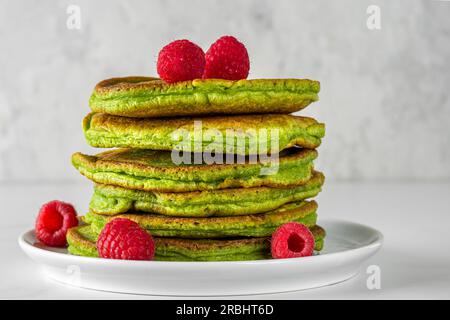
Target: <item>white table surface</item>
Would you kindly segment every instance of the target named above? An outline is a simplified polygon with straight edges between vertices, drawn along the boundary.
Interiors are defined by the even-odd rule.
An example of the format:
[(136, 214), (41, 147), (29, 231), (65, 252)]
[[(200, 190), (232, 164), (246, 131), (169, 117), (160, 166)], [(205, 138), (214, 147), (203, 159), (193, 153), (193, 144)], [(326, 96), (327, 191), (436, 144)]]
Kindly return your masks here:
[[(343, 283), (323, 288), (279, 294), (232, 297), (226, 299), (415, 299), (450, 298), (450, 183), (420, 183), (416, 182), (404, 183), (337, 183), (327, 182), (324, 190), (317, 199), (319, 203), (319, 218), (341, 218), (369, 225), (382, 231), (385, 237), (384, 247), (362, 267), (359, 275), (352, 279)], [(129, 299), (168, 298), (162, 297), (117, 294), (74, 288), (55, 283), (44, 278), (36, 264), (22, 253), (17, 243), (18, 235), (25, 230), (32, 228), (37, 211), (42, 203), (55, 199), (65, 200), (74, 204), (80, 214), (87, 208), (92, 186), (88, 182), (80, 184), (23, 184), (17, 183), (0, 185), (0, 253), (0, 298), (19, 299)], [(369, 290), (366, 285), (367, 276), (366, 267), (373, 264), (378, 265), (381, 269), (381, 290)]]

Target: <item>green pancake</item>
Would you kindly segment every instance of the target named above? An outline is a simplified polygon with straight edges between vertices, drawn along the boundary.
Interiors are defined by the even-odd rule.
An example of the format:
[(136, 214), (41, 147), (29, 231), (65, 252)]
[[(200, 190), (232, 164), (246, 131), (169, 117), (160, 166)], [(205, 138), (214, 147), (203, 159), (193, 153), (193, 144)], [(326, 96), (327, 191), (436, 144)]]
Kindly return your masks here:
[(220, 79), (199, 79), (168, 84), (157, 78), (145, 77), (124, 77), (105, 80), (97, 84), (89, 101), (92, 111), (128, 117), (154, 117), (221, 114), (237, 114), (290, 113), (299, 111), (318, 99), (318, 93), (320, 89), (320, 82), (306, 79), (265, 79), (243, 80), (236, 81)]
[(265, 213), (250, 215), (223, 217), (195, 218), (191, 217), (172, 217), (155, 214), (147, 214), (139, 212), (114, 215), (115, 216), (101, 215), (90, 212), (83, 217), (84, 222), (92, 225), (93, 231), (99, 234), (103, 228), (105, 224), (115, 218), (126, 218), (136, 222), (143, 228), (151, 232), (151, 235), (165, 237), (196, 238), (215, 238), (238, 237), (259, 237), (270, 236), (277, 227), (288, 222), (295, 221), (311, 227), (316, 224), (317, 216), (316, 212), (318, 204), (314, 201), (300, 201), (286, 204), (272, 211)]
[(260, 115), (249, 115), (195, 118), (169, 118), (165, 119), (129, 118), (99, 113), (90, 113), (83, 119), (83, 129), (86, 140), (91, 146), (103, 148), (120, 147), (159, 150), (183, 150), (193, 152), (209, 152), (245, 155), (274, 153), (296, 145), (305, 148), (313, 149), (318, 147), (325, 132), (325, 125), (311, 118), (288, 115), (276, 115), (272, 114)]
[(133, 190), (109, 185), (95, 185), (94, 192), (90, 202), (90, 211), (98, 214), (113, 215), (130, 211), (138, 211), (162, 214), (171, 216), (190, 217), (226, 216), (255, 214), (273, 210), (287, 203), (313, 197), (319, 193), (324, 181), (324, 174), (315, 171), (312, 178), (303, 185), (285, 188), (274, 188), (266, 187), (244, 188), (214, 190), (178, 193), (168, 193)]
[(269, 174), (263, 171), (271, 165), (257, 163), (211, 164), (188, 164), (175, 165), (171, 158), (171, 152), (136, 149), (117, 149), (104, 152), (94, 156), (90, 156), (79, 153), (75, 153), (72, 157), (72, 163), (79, 172), (96, 183), (119, 186), (130, 189), (137, 190), (168, 192), (181, 192), (230, 188), (267, 186), (272, 187), (285, 187), (304, 184), (311, 178), (313, 170), (313, 161), (317, 156), (317, 151), (307, 149), (291, 148), (280, 153), (277, 173)]
[[(166, 261), (230, 261), (270, 259), (270, 237), (248, 238), (238, 238), (225, 240), (207, 239), (191, 239), (169, 238), (154, 237), (155, 245), (155, 260)], [(67, 233), (68, 251), (72, 254), (81, 256), (98, 257), (98, 252), (96, 246), (96, 241), (97, 237), (89, 225), (85, 225), (69, 229)], [(315, 240), (315, 250), (318, 251), (322, 250), (325, 236), (325, 232), (321, 227), (316, 225), (310, 228)]]

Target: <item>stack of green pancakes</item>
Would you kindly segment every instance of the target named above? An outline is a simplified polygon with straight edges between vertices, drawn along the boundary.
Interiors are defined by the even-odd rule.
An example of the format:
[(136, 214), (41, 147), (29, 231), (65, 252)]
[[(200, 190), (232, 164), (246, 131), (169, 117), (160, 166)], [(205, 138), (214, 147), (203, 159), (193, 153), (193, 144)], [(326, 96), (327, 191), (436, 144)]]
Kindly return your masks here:
[(294, 221), (306, 225), (315, 237), (315, 251), (321, 251), (326, 233), (317, 223), (317, 203), (311, 199), (320, 192), (324, 181), (324, 174), (314, 170), (313, 162), (325, 131), (324, 125), (311, 118), (291, 115), (318, 99), (319, 82), (305, 79), (264, 79), (235, 81), (214, 79), (197, 80), (168, 84), (156, 78), (140, 77), (106, 79), (97, 85), (90, 99), (91, 112), (83, 119), (83, 131), (89, 145), (100, 148), (116, 148), (94, 155), (75, 153), (72, 157), (72, 163), (81, 174), (95, 183), (88, 213), (82, 217), (82, 225), (69, 230), (67, 237), (70, 254), (97, 257), (96, 240), (106, 223), (117, 217), (132, 219), (152, 235), (155, 241), (155, 259), (175, 261), (210, 261), (270, 259), (270, 241), (272, 233), (282, 224)]

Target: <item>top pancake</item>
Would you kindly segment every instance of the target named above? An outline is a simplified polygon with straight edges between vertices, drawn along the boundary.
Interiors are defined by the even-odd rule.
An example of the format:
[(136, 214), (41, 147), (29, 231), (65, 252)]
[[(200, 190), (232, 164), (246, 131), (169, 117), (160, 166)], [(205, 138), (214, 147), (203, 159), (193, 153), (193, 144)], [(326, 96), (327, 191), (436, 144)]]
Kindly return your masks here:
[(290, 113), (299, 111), (318, 99), (318, 93), (320, 89), (320, 82), (306, 79), (256, 79), (250, 80), (198, 79), (169, 84), (157, 78), (133, 76), (104, 80), (97, 84), (89, 100), (90, 108), (95, 112), (128, 117), (165, 117), (199, 115), (241, 114)]

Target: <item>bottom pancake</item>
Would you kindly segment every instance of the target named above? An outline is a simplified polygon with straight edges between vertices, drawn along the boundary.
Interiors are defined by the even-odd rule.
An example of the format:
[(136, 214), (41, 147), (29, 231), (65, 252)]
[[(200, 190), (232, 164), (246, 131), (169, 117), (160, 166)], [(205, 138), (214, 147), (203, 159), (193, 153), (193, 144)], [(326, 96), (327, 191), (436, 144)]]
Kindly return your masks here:
[[(155, 243), (155, 260), (166, 261), (230, 261), (270, 259), (270, 237), (243, 238), (223, 239), (188, 239), (174, 238), (154, 237)], [(67, 240), (69, 244), (68, 251), (72, 254), (81, 256), (98, 257), (96, 245), (96, 233), (92, 230), (90, 224), (69, 229), (67, 236)], [(310, 228), (315, 238), (315, 250), (320, 251), (323, 247), (325, 232), (321, 227), (316, 225)]]

